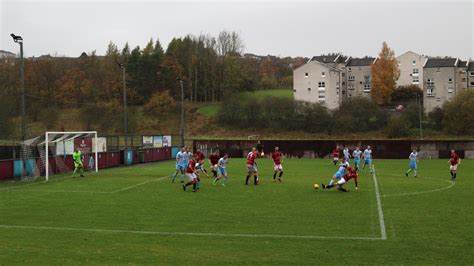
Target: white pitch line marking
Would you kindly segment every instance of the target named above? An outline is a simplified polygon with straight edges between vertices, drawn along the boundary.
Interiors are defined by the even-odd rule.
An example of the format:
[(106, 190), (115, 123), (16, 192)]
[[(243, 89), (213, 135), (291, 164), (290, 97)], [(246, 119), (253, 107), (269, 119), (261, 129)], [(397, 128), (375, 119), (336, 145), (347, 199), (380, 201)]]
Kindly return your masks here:
[[(422, 191), (411, 192), (403, 193), (389, 194), (385, 195), (381, 195), (381, 197), (385, 197), (400, 196), (406, 196), (423, 194), (437, 192), (445, 190), (452, 188), (455, 184), (455, 182), (450, 181), (441, 179), (439, 180), (445, 181), (450, 183), (451, 184), (447, 186), (442, 188), (430, 190)], [(439, 179), (437, 178), (430, 178), (433, 179)]]
[(380, 228), (381, 236), (380, 240), (386, 240), (387, 238), (386, 230), (385, 226), (384, 217), (379, 191), (378, 184), (375, 172), (375, 168), (373, 165), (373, 172), (372, 174), (374, 183), (376, 199), (377, 207), (378, 211)]
[(245, 234), (233, 233), (229, 234), (223, 233), (211, 233), (189, 232), (178, 232), (156, 231), (151, 231), (111, 229), (78, 228), (60, 227), (31, 226), (9, 225), (0, 225), (0, 228), (7, 229), (22, 229), (45, 230), (68, 231), (88, 232), (105, 233), (111, 233), (115, 234), (119, 233), (151, 235), (172, 235), (195, 236), (224, 237), (258, 238), (266, 238), (289, 239), (339, 239), (362, 240), (382, 240), (378, 237), (350, 237), (326, 236), (304, 235), (288, 235), (266, 234)]
[(168, 177), (169, 176), (163, 176), (165, 177), (156, 178), (158, 179), (148, 180), (143, 182), (127, 187), (110, 192), (111, 193), (115, 193), (128, 190), (145, 184), (162, 180)]

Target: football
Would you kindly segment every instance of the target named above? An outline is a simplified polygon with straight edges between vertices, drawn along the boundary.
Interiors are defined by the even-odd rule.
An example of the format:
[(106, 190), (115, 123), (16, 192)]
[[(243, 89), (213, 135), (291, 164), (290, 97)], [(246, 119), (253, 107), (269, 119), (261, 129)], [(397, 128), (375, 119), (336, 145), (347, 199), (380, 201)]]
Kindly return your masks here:
[(319, 189), (319, 185), (317, 184), (315, 184), (313, 185), (314, 189)]

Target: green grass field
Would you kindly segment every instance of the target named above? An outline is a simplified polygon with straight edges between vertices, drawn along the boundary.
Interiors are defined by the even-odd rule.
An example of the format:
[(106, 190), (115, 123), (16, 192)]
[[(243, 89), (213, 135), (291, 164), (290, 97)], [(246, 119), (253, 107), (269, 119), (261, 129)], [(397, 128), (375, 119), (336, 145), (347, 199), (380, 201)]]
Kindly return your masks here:
[[(89, 175), (82, 179), (56, 175), (50, 182), (14, 184), (10, 182), (0, 183), (0, 265), (19, 264), (39, 265), (64, 264), (256, 264), (403, 264), (472, 265), (474, 261), (473, 201), (474, 161), (465, 160), (459, 168), (458, 180), (455, 184), (450, 181), (447, 160), (420, 160), (418, 178), (404, 176), (408, 160), (375, 160), (376, 179), (368, 172), (361, 174), (359, 192), (353, 191), (353, 181), (346, 185), (352, 192), (325, 191), (313, 189), (313, 184), (327, 182), (336, 169), (328, 160), (288, 159), (284, 161), (285, 173), (283, 183), (271, 182), (272, 166), (270, 160), (258, 159), (262, 184), (244, 186), (245, 165), (244, 159), (231, 159), (229, 165), (229, 181), (227, 187), (211, 186), (211, 180), (204, 176), (199, 193), (183, 192), (179, 183), (170, 183), (169, 176), (174, 170), (174, 161), (103, 170)], [(378, 181), (379, 198), (376, 194), (374, 180)], [(385, 227), (386, 240), (382, 232)]]

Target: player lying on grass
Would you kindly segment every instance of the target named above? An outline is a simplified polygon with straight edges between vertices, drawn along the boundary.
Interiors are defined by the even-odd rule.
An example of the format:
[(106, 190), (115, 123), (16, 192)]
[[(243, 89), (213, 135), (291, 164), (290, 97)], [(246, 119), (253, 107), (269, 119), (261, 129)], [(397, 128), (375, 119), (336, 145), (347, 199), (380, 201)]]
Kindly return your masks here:
[(225, 187), (226, 185), (227, 180), (228, 176), (227, 173), (226, 166), (228, 162), (228, 155), (226, 154), (225, 153), (224, 157), (220, 158), (217, 165), (217, 176), (213, 181), (213, 185), (215, 186), (219, 180), (223, 178), (224, 180), (222, 184), (221, 185)]
[(355, 147), (357, 148), (353, 151), (352, 155), (354, 159), (354, 167), (356, 170), (358, 172), (360, 164), (361, 157), (362, 151), (358, 148), (360, 147)]
[(456, 180), (457, 170), (458, 165), (462, 164), (461, 163), (461, 159), (460, 158), (455, 151), (456, 150), (451, 150), (451, 156), (449, 161), (448, 161), (450, 164), (450, 168), (451, 180), (454, 181)]
[[(349, 167), (349, 163), (343, 158), (341, 163), (340, 163), (338, 171), (333, 175), (327, 187), (331, 187), (335, 185), (334, 184), (344, 176), (347, 168)], [(326, 187), (323, 183), (322, 185), (322, 189), (326, 188)]]
[(279, 172), (278, 179), (279, 182), (283, 181), (281, 179), (283, 174), (282, 159), (282, 154), (279, 150), (279, 147), (275, 147), (275, 149), (273, 153), (272, 152), (272, 157), (274, 168), (274, 170), (273, 181), (276, 182), (277, 173)]
[(197, 163), (196, 165), (196, 169), (200, 171), (206, 175), (208, 178), (209, 176), (204, 166), (205, 162), (204, 158), (205, 159), (204, 155), (200, 149), (196, 149), (198, 150), (195, 153), (195, 158)]
[[(339, 191), (344, 192), (348, 192), (349, 190), (342, 187), (343, 185), (344, 184), (348, 182), (352, 179), (354, 179), (355, 185), (355, 190), (358, 190), (358, 174), (355, 168), (349, 166), (347, 169), (348, 172), (341, 178), (336, 182)], [(328, 186), (322, 185), (323, 189), (329, 189), (333, 187), (334, 186), (334, 182), (333, 184), (329, 184)]]
[(214, 176), (213, 176), (214, 178), (217, 177), (218, 173), (218, 170), (217, 165), (220, 158), (219, 157), (218, 153), (215, 151), (209, 155), (208, 159), (210, 166), (211, 172), (212, 172)]
[(75, 177), (77, 172), (79, 171), (81, 177), (84, 177), (83, 172), (84, 174), (84, 168), (82, 160), (82, 155), (81, 151), (76, 148), (73, 154), (74, 167), (75, 167), (73, 174), (73, 178)]
[(248, 153), (247, 158), (246, 166), (247, 170), (247, 173), (245, 185), (248, 185), (249, 180), (251, 175), (255, 176), (254, 177), (254, 185), (258, 185), (259, 181), (258, 174), (258, 170), (256, 161), (258, 154), (258, 152), (256, 148), (252, 148), (252, 151)]
[(418, 162), (417, 156), (418, 154), (416, 149), (413, 149), (409, 156), (410, 163), (409, 164), (409, 168), (406, 172), (406, 177), (408, 177), (408, 175), (413, 169), (414, 173), (414, 177), (418, 176), (417, 175), (417, 160)]
[(187, 167), (186, 168), (186, 174), (188, 178), (188, 182), (182, 186), (184, 191), (186, 191), (186, 187), (190, 185), (193, 185), (193, 189), (192, 192), (196, 192), (198, 188), (197, 186), (199, 181), (198, 182), (198, 178), (196, 174), (197, 170), (195, 169), (196, 163), (194, 159), (191, 159)]

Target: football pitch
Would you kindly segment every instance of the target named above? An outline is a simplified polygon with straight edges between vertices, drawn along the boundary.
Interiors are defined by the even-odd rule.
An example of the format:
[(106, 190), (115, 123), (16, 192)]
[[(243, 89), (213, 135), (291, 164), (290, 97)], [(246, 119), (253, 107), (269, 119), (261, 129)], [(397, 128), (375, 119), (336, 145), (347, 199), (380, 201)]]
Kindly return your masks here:
[(228, 167), (229, 179), (226, 187), (211, 185), (211, 179), (201, 175), (202, 183), (199, 193), (183, 192), (180, 182), (170, 183), (170, 176), (176, 167), (172, 161), (109, 169), (74, 179), (69, 176), (54, 176), (49, 183), (42, 182), (14, 184), (10, 182), (0, 183), (0, 264), (216, 264), (439, 264), (470, 265), (474, 264), (473, 195), (474, 161), (463, 160), (458, 170), (458, 180), (454, 184), (450, 179), (447, 160), (420, 160), (418, 177), (404, 177), (409, 160), (374, 160), (375, 174), (366, 171), (359, 176), (359, 191), (355, 191), (353, 180), (344, 186), (351, 192), (314, 190), (313, 183), (327, 183), (337, 167), (332, 165), (330, 160), (285, 159), (283, 163), (285, 170), (282, 183), (272, 181), (273, 170), (271, 159), (258, 159), (261, 182), (259, 186), (245, 185), (245, 159), (230, 159)]

